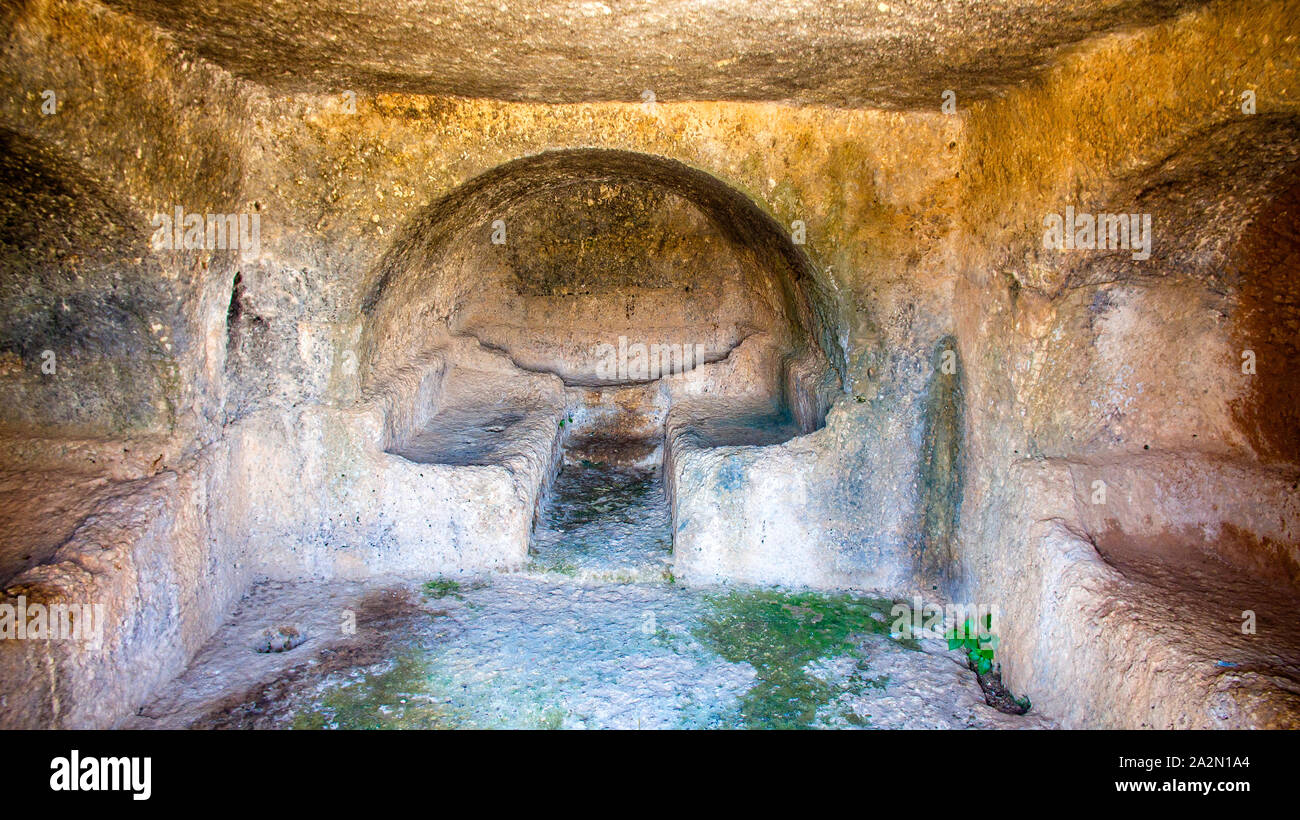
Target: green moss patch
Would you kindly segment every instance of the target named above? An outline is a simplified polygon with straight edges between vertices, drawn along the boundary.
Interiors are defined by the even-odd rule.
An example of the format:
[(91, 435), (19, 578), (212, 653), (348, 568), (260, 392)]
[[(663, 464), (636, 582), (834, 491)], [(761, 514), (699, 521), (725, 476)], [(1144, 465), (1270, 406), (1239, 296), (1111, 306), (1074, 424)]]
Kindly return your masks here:
[(463, 593), (484, 588), (487, 584), (483, 581), (474, 581), (463, 584), (453, 579), (441, 576), (424, 584), (423, 591), (426, 596), (436, 599), (440, 599), (451, 596), (458, 600), (463, 600)]
[(450, 715), (431, 703), (427, 697), (428, 679), (428, 666), (413, 653), (397, 656), (385, 670), (330, 690), (313, 706), (295, 715), (292, 725), (294, 729), (325, 729), (455, 728), (457, 724)]
[[(843, 687), (809, 673), (808, 668), (814, 661), (857, 654), (858, 636), (889, 633), (891, 601), (853, 596), (759, 590), (737, 591), (708, 599), (713, 609), (695, 633), (699, 640), (728, 661), (748, 663), (757, 672), (757, 681), (741, 700), (739, 723), (747, 728), (795, 729), (813, 726), (819, 709), (830, 703)], [(847, 685), (884, 687), (886, 678), (867, 678), (865, 665), (861, 661)]]

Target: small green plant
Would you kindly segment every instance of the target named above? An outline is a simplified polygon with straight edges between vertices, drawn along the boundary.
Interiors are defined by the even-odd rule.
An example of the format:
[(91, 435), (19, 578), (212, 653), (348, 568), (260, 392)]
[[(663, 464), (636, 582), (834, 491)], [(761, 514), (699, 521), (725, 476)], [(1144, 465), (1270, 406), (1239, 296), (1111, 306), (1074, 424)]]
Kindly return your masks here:
[(967, 618), (960, 629), (953, 627), (946, 634), (949, 650), (961, 650), (966, 656), (971, 667), (981, 675), (987, 675), (993, 671), (993, 660), (999, 639), (992, 631), (992, 615), (986, 613), (982, 630), (976, 628), (974, 620)]
[(953, 627), (946, 634), (949, 650), (961, 650), (966, 657), (969, 667), (978, 673), (981, 688), (988, 704), (1008, 714), (1025, 714), (1033, 707), (1028, 696), (1015, 697), (1001, 680), (1000, 668), (993, 660), (1000, 640), (992, 631), (992, 614), (986, 614), (983, 619), (983, 628), (979, 630), (971, 619), (966, 619), (960, 629)]
[(556, 558), (543, 568), (546, 571), (572, 577), (576, 577), (579, 572), (578, 566), (571, 561), (563, 558)]
[(488, 582), (481, 579), (472, 579), (463, 584), (452, 579), (441, 576), (433, 580), (426, 582), (423, 586), (424, 594), (429, 597), (439, 599), (450, 596), (458, 600), (464, 600), (463, 593), (476, 591), (488, 587)]
[(462, 588), (460, 583), (452, 579), (440, 577), (424, 584), (424, 590), (425, 594), (432, 598), (440, 599), (453, 594), (458, 600), (461, 596), (460, 593)]

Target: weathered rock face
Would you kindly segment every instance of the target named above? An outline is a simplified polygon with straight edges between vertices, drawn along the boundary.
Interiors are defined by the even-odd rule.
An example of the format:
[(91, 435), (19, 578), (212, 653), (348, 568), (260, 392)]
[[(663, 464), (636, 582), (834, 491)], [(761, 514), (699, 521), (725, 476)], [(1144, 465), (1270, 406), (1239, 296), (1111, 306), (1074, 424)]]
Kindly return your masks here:
[(645, 89), (665, 100), (779, 100), (858, 107), (931, 106), (944, 89), (961, 88), (974, 97), (985, 97), (1032, 74), (1056, 50), (1102, 32), (1136, 24), (1149, 24), (1202, 4), (1171, 1), (1094, 0), (1086, 3), (1033, 0), (957, 5), (931, 0), (811, 2), (712, 2), (706, 5), (680, 0), (608, 3), (553, 0), (523, 4), (388, 1), (361, 8), (337, 1), (311, 5), (114, 0), (108, 4), (154, 21), (191, 49), (240, 76), (297, 91), (355, 90), (439, 94), (545, 103), (614, 100), (637, 101)]
[(526, 370), (553, 373), (570, 385), (647, 381), (647, 363), (603, 361), (612, 346), (623, 360), (629, 345), (686, 347), (669, 361), (648, 363), (655, 374), (679, 374), (725, 358), (748, 337), (763, 336), (778, 353), (815, 356), (829, 368), (830, 362), (818, 344), (834, 340), (833, 310), (813, 279), (812, 264), (778, 223), (737, 192), (688, 166), (629, 152), (590, 150), (551, 153), (511, 163), (475, 178), (413, 217), (378, 264), (373, 284), (362, 300), (364, 381), (383, 382), (384, 374), (440, 344), (436, 332), (471, 337)]
[[(110, 726), (180, 670), (255, 578), (356, 578), (518, 568), (563, 450), (664, 468), (677, 576), (689, 583), (729, 581), (862, 589), (999, 606), (1005, 679), (1069, 726), (1294, 726), (1299, 719), (1300, 641), (1289, 614), (1300, 601), (1300, 401), (1294, 378), (1300, 320), (1296, 217), (1300, 187), (1300, 14), (1292, 3), (814, 4), (546, 4), (516, 9), (402, 1), (368, 5), (30, 1), (0, 12), (0, 532), (0, 580), (7, 600), (106, 603), (103, 645), (0, 640), (3, 726)], [(635, 345), (677, 345), (700, 352), (686, 371), (639, 375)], [(202, 231), (158, 231), (197, 214)]]
[[(1295, 76), (1271, 52), (1272, 37), (1217, 36), (1221, 23), (1212, 13), (1101, 46), (1089, 58), (1096, 68), (1066, 67), (998, 112), (993, 105), (972, 114), (968, 134), (980, 157), (965, 197), (967, 209), (998, 206), (1003, 216), (983, 229), (996, 250), (959, 282), (957, 332), (966, 366), (970, 464), (958, 548), (972, 595), (1008, 601), (1010, 618), (1043, 624), (1039, 633), (1015, 635), (1010, 680), (1022, 687), (1032, 679), (1073, 723), (1124, 726), (1294, 725), (1295, 695), (1262, 684), (1261, 677), (1290, 667), (1253, 654), (1267, 645), (1287, 657), (1295, 638), (1281, 614), (1294, 602), (1294, 584), (1265, 580), (1290, 577), (1296, 539), (1295, 455), (1279, 458), (1258, 445), (1240, 410), (1269, 382), (1251, 362), (1274, 337), (1244, 326), (1258, 301), (1242, 255), (1255, 220), (1288, 189), (1295, 167), (1293, 114), (1249, 106), (1257, 76)], [(1155, 233), (1149, 252), (1044, 249), (1045, 217), (1069, 206), (1087, 214), (1150, 214)], [(1172, 74), (1154, 69), (1182, 37), (1201, 47)], [(1066, 84), (1089, 89), (1070, 110), (1048, 104)], [(1273, 301), (1268, 312), (1279, 325), (1290, 321), (1290, 296)], [(1243, 634), (1243, 622), (1270, 621), (1273, 635)], [(1117, 107), (1110, 95), (1138, 87), (1150, 90)], [(1258, 66), (1242, 75), (1222, 70), (1227, 61)], [(1097, 672), (1081, 675), (1067, 670), (1065, 656)], [(1262, 25), (1274, 12), (1262, 9), (1251, 24)], [(1060, 157), (1055, 165), (1038, 159), (1045, 151)], [(1017, 167), (1042, 170), (1031, 177), (1012, 172)]]
[[(679, 196), (644, 186), (603, 183), (581, 183), (548, 196), (538, 197), (502, 213), (502, 245), (486, 244), (464, 268), (458, 303), (449, 309), (451, 332), (471, 335), (487, 346), (504, 351), (521, 368), (537, 371), (556, 366), (556, 374), (569, 384), (615, 383), (629, 379), (596, 354), (604, 344), (617, 351), (620, 337), (630, 344), (683, 345), (693, 365), (723, 359), (748, 336), (757, 333), (774, 334), (779, 341), (789, 337), (778, 288), (765, 271), (751, 272), (704, 215)], [(678, 355), (664, 372), (679, 372), (683, 366)]]
[[(5, 359), (4, 423), (14, 434), (34, 437), (107, 437), (166, 432), (173, 423), (176, 359), (184, 355), (191, 340), (160, 332), (179, 323), (179, 300), (168, 292), (158, 261), (152, 258), (140, 220), (113, 194), (74, 165), (8, 130), (0, 133), (3, 221), (0, 225), (0, 259)], [(124, 268), (137, 269), (131, 277), (121, 276)]]

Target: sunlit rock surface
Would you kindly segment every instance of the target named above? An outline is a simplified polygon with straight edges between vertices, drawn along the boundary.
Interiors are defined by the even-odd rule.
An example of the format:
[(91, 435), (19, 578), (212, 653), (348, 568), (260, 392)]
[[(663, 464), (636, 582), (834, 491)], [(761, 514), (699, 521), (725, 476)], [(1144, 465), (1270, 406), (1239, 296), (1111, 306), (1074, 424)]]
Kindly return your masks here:
[[(0, 9), (0, 576), (5, 602), (104, 604), (101, 642), (0, 639), (0, 727), (120, 726), (146, 704), (157, 725), (240, 725), (248, 691), (284, 685), (266, 725), (385, 724), (736, 725), (768, 670), (745, 640), (769, 612), (814, 604), (762, 595), (810, 595), (997, 606), (1001, 679), (1034, 706), (1023, 718), (956, 707), (979, 693), (956, 655), (886, 654), (869, 671), (783, 634), (817, 725), (1020, 725), (1200, 727), (1296, 726), (1300, 719), (1300, 640), (1293, 619), (1300, 580), (1300, 393), (1295, 382), (1300, 294), (1296, 217), (1300, 187), (1300, 8), (1289, 2), (724, 3), (350, 4), (29, 1)], [(561, 643), (581, 683), (521, 706), (535, 684), (520, 677), (501, 707), (459, 703), (403, 717), (382, 691), (409, 692), (427, 706), (478, 662), (507, 675), (511, 653), (541, 651), (521, 635), (588, 597), (593, 643)], [(364, 602), (391, 585), (413, 601), (387, 628), (391, 648), (309, 672), (290, 671), (339, 637), (341, 609), (390, 618)], [(648, 644), (645, 670), (613, 637), (660, 603), (691, 642), (682, 655)], [(223, 246), (158, 229), (178, 212), (258, 228)], [(301, 627), (306, 641), (281, 653), (252, 647), (280, 626)], [(1093, 226), (1066, 246), (1044, 241), (1067, 213)], [(439, 578), (487, 584), (448, 601), (421, 591)], [(646, 668), (708, 687), (658, 692)], [(1120, 224), (1128, 215), (1125, 247), (1088, 247)], [(482, 605), (445, 637), (437, 624), (473, 602)], [(496, 623), (523, 644), (493, 644), (483, 630)], [(913, 680), (912, 695), (870, 681)]]

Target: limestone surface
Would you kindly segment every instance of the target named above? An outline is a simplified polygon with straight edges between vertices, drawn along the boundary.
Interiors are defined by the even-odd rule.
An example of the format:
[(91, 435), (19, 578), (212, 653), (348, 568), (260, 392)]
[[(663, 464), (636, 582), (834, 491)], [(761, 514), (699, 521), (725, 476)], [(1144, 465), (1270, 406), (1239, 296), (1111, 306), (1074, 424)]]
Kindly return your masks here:
[[(312, 2), (27, 0), (0, 6), (0, 631), (17, 603), (104, 607), (97, 642), (0, 635), (0, 727), (100, 727), (129, 724), (145, 703), (154, 725), (754, 725), (790, 720), (771, 705), (792, 685), (801, 725), (1033, 725), (1035, 713), (1063, 727), (1294, 727), (1300, 718), (1300, 643), (1294, 617), (1300, 580), (1300, 5), (1290, 0), (1054, 0), (830, 2)], [(889, 639), (867, 602), (913, 598), (998, 608), (1001, 681), (1036, 705), (1026, 721), (984, 712), (961, 665)], [(385, 638), (368, 647), (337, 631), (344, 608)], [(569, 681), (544, 681), (533, 665), (568, 656)], [(645, 610), (669, 623), (666, 635), (639, 632)]]

